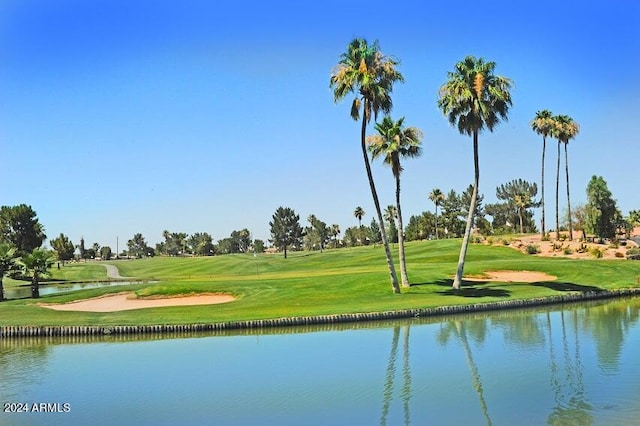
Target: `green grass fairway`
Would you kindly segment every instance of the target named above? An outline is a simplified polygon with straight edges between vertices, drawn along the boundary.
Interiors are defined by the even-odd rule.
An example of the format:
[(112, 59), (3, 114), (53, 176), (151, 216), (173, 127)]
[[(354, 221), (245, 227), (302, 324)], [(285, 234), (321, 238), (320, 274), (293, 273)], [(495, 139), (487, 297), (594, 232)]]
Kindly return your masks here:
[[(308, 252), (291, 253), (287, 260), (280, 255), (235, 255), (201, 258), (154, 258), (126, 261), (111, 261), (120, 269), (120, 275), (161, 282), (78, 291), (67, 295), (47, 296), (37, 300), (25, 299), (0, 303), (0, 325), (134, 325), (212, 323), (217, 322), (361, 312), (373, 312), (519, 299), (556, 295), (566, 292), (639, 287), (640, 262), (623, 260), (578, 260), (530, 256), (506, 247), (471, 245), (468, 252), (465, 275), (497, 270), (524, 270), (544, 272), (558, 277), (555, 281), (533, 283), (467, 282), (460, 291), (452, 291), (451, 284), (457, 261), (460, 239), (407, 243), (408, 274), (413, 286), (399, 295), (392, 293), (382, 246)], [(169, 295), (207, 292), (234, 294), (237, 301), (220, 305), (154, 308), (108, 313), (62, 312), (39, 307), (37, 303), (60, 303), (129, 290), (135, 291), (138, 296)], [(54, 278), (69, 280), (106, 278), (106, 268), (94, 263), (79, 263), (53, 269)]]

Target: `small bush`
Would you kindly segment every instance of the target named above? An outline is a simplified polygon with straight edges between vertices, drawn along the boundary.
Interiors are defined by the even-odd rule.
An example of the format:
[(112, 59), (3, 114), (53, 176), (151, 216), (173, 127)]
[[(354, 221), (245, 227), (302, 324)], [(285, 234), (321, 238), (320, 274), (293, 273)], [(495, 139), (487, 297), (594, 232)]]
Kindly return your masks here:
[(532, 244), (530, 244), (526, 246), (526, 252), (531, 255), (540, 253), (540, 249), (538, 245)]
[(510, 245), (510, 240), (506, 239), (502, 239), (502, 244), (506, 246)]
[(592, 247), (594, 248), (589, 249), (589, 254), (596, 258), (602, 258), (604, 253), (603, 252), (603, 251), (596, 247)]
[(494, 242), (493, 237), (488, 237), (487, 240), (488, 244), (492, 245)]
[(558, 251), (562, 251), (563, 245), (564, 244), (558, 243), (553, 243), (552, 246), (552, 248), (554, 252)]
[(573, 249), (569, 248), (571, 247), (567, 247), (563, 249), (563, 253), (564, 255), (568, 255), (573, 254)]
[(632, 255), (636, 255), (640, 254), (640, 249), (639, 247), (635, 247), (627, 250), (627, 256)]
[(618, 247), (618, 243), (617, 242), (613, 242), (609, 244), (608, 248), (615, 249), (619, 248)]
[(547, 233), (541, 238), (541, 241), (550, 241), (550, 235), (551, 234)]
[[(587, 249), (587, 245), (583, 243), (582, 242), (576, 250), (576, 252), (581, 253), (586, 253), (588, 248)], [(597, 247), (596, 250), (598, 250)]]
[(615, 257), (618, 258), (623, 258), (626, 256), (621, 252), (617, 251), (616, 253), (615, 251)]

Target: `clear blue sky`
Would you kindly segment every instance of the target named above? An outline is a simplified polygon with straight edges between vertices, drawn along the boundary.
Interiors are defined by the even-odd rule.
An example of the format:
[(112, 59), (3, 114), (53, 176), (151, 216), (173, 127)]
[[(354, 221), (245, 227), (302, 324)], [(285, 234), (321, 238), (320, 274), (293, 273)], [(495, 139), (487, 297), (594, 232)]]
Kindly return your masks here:
[[(437, 92), (456, 62), (469, 54), (497, 62), (496, 73), (513, 79), (515, 85), (509, 121), (480, 136), (480, 188), (486, 203), (495, 201), (495, 187), (516, 178), (539, 182), (541, 139), (530, 130), (530, 120), (540, 108), (571, 116), (582, 126), (579, 136), (568, 146), (573, 206), (584, 202), (586, 185), (592, 175), (603, 175), (624, 214), (639, 208), (638, 173), (640, 154), (636, 125), (640, 116), (640, 7), (634, 0), (605, 2), (557, 1), (518, 2), (432, 1), (305, 2), (114, 0), (3, 0), (0, 6), (0, 205), (29, 204), (35, 209), (50, 239), (63, 232), (77, 243), (82, 235), (88, 243), (123, 247), (132, 235), (140, 231), (151, 245), (162, 240), (161, 232), (210, 232), (216, 240), (228, 236), (232, 230), (248, 228), (256, 238), (269, 239), (269, 219), (278, 206), (293, 207), (304, 222), (310, 213), (343, 229), (357, 224), (352, 211), (362, 205), (367, 224), (375, 214), (359, 148), (359, 124), (349, 118), (349, 100), (335, 105), (329, 85), (330, 72), (351, 39), (357, 36), (379, 41), (383, 52), (398, 58), (407, 83), (395, 87), (393, 116), (424, 130), (423, 156), (404, 163), (402, 195), (405, 218), (434, 208), (426, 196), (434, 187), (461, 192), (473, 180), (472, 141), (450, 126), (437, 107)], [(382, 206), (394, 203), (394, 183), (389, 169), (376, 164), (374, 171)], [(547, 158), (547, 206), (553, 211), (555, 144), (550, 143)]]

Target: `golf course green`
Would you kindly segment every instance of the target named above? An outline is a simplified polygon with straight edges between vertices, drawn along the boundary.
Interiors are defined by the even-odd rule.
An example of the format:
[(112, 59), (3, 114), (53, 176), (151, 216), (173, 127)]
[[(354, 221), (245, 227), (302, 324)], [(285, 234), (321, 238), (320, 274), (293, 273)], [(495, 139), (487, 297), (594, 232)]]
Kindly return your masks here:
[[(465, 269), (465, 276), (481, 277), (489, 271), (522, 271), (543, 272), (556, 278), (534, 282), (465, 281), (461, 290), (451, 290), (461, 240), (446, 240), (409, 242), (406, 246), (408, 274), (412, 285), (400, 294), (392, 294), (382, 246), (330, 249), (323, 252), (292, 252), (286, 260), (279, 254), (245, 254), (210, 257), (161, 257), (103, 262), (72, 263), (52, 270), (54, 280), (106, 280), (105, 262), (117, 266), (120, 275), (155, 282), (75, 291), (67, 294), (45, 296), (38, 299), (10, 300), (0, 303), (0, 326), (60, 326), (186, 324), (215, 323), (292, 317), (375, 312), (529, 299), (573, 293), (632, 288), (640, 286), (640, 262), (624, 260), (554, 258), (525, 254), (511, 248), (478, 244), (470, 244)], [(233, 302), (211, 305), (161, 307), (111, 312), (63, 312), (45, 308), (41, 304), (63, 303), (123, 292), (132, 290), (138, 298), (168, 297), (192, 294), (224, 294), (236, 297)], [(5, 279), (5, 287), (26, 284)]]

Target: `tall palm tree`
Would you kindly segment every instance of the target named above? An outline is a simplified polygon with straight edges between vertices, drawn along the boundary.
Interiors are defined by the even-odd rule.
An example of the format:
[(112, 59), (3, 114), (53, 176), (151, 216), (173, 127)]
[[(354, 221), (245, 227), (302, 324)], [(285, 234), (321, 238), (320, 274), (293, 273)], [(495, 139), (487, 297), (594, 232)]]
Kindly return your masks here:
[(3, 279), (6, 274), (12, 270), (15, 264), (16, 256), (16, 249), (12, 246), (7, 243), (0, 243), (0, 302), (4, 300)]
[(354, 216), (358, 219), (359, 223), (359, 228), (363, 227), (362, 226), (361, 223), (362, 219), (365, 215), (366, 214), (363, 208), (359, 206), (354, 210)]
[(435, 188), (429, 193), (428, 197), (430, 201), (434, 202), (435, 208), (435, 231), (436, 239), (438, 239), (438, 206), (445, 200), (445, 196), (439, 188)]
[(544, 240), (546, 233), (545, 210), (545, 202), (544, 181), (546, 141), (546, 137), (552, 134), (554, 123), (551, 111), (544, 109), (546, 110), (537, 111), (535, 117), (531, 123), (532, 130), (543, 137), (542, 159), (541, 178), (541, 206), (542, 210), (541, 227), (541, 235)]
[(454, 71), (448, 73), (448, 80), (440, 89), (438, 105), (451, 124), (456, 124), (460, 133), (473, 137), (474, 166), (474, 185), (467, 219), (465, 232), (460, 252), (456, 274), (453, 283), (453, 289), (459, 289), (461, 284), (467, 248), (477, 201), (479, 180), (478, 135), (485, 127), (491, 132), (501, 120), (507, 120), (509, 108), (512, 103), (510, 91), (512, 84), (511, 80), (494, 74), (495, 62), (487, 62), (482, 58), (467, 56), (464, 60), (457, 63)]
[[(330, 86), (334, 92), (334, 102), (338, 102), (351, 93), (355, 95), (350, 112), (352, 119), (356, 121), (360, 119), (360, 111), (362, 107), (361, 138), (361, 149), (374, 204), (379, 222), (382, 223), (382, 214), (366, 148), (366, 127), (373, 115), (375, 121), (379, 112), (389, 113), (392, 108), (391, 95), (394, 83), (404, 81), (404, 77), (396, 68), (399, 62), (395, 59), (384, 55), (380, 50), (377, 42), (370, 44), (364, 39), (356, 38), (349, 43), (346, 52), (341, 55), (339, 63), (331, 70)], [(381, 226), (381, 234), (390, 275), (392, 289), (393, 293), (399, 293), (400, 289), (385, 230)]]
[(31, 290), (32, 298), (39, 298), (39, 282), (41, 278), (48, 275), (50, 269), (54, 262), (54, 258), (51, 252), (46, 250), (37, 248), (21, 257), (20, 263), (26, 275), (31, 275)]
[[(568, 153), (567, 146), (570, 140), (575, 138), (579, 132), (579, 125), (570, 117), (566, 115), (560, 115), (555, 117), (554, 133), (558, 141), (558, 174), (559, 176), (560, 154), (560, 143), (564, 143), (566, 182), (566, 186), (568, 209), (569, 235), (569, 240), (572, 241), (572, 224), (570, 198), (569, 172), (568, 163)], [(558, 182), (556, 188), (556, 221), (558, 221)]]
[(403, 287), (408, 287), (410, 286), (407, 274), (404, 243), (404, 237), (400, 198), (400, 175), (403, 170), (400, 161), (401, 158), (411, 158), (418, 157), (421, 153), (421, 145), (422, 134), (421, 130), (415, 127), (404, 127), (404, 116), (395, 122), (391, 117), (385, 116), (381, 123), (376, 123), (375, 128), (379, 134), (367, 137), (368, 147), (374, 160), (378, 157), (383, 156), (383, 162), (391, 167), (392, 173), (395, 179), (396, 187), (396, 210), (398, 221), (398, 230), (399, 258), (401, 274), (401, 282)]

